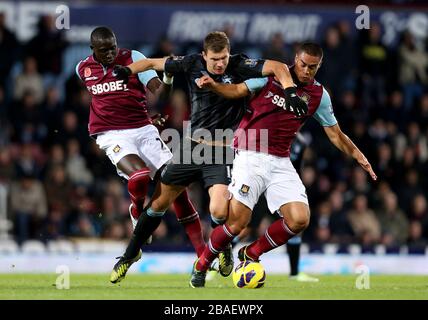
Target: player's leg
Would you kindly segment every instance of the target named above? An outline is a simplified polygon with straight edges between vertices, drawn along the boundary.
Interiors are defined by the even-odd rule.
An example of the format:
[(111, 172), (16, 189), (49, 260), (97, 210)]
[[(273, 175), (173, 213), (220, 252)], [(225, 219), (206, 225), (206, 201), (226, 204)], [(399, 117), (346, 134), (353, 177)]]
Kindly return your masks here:
[[(118, 175), (128, 180), (128, 190), (131, 199), (130, 214), (133, 227), (134, 229), (141, 210), (142, 210), (150, 179), (156, 172), (156, 168), (150, 168), (148, 162), (140, 155), (140, 144), (139, 139), (140, 131), (144, 131), (146, 127), (123, 130), (111, 130), (97, 135), (96, 142), (99, 147), (104, 151), (116, 168)], [(169, 159), (173, 155), (168, 155)]]
[(289, 257), (290, 269), (290, 275), (289, 279), (294, 280), (300, 282), (319, 282), (319, 279), (299, 271), (299, 265), (300, 251), (302, 240), (302, 235), (301, 233), (291, 238), (287, 243), (287, 252)]
[(268, 252), (286, 243), (291, 238), (305, 229), (309, 223), (309, 208), (306, 203), (298, 202), (291, 202), (281, 206), (280, 211), (283, 218), (277, 220), (270, 225), (263, 236), (260, 237), (255, 241), (246, 247), (240, 255), (244, 254), (244, 257), (258, 262), (260, 256), (264, 253)]
[(172, 202), (185, 188), (184, 186), (174, 186), (166, 185), (162, 183), (158, 183), (150, 205), (141, 212), (140, 216), (137, 223), (132, 236), (125, 251), (113, 268), (110, 278), (111, 283), (116, 283), (122, 280), (125, 276), (130, 266), (141, 257), (141, 247), (158, 227), (165, 212)]
[(156, 186), (156, 189), (153, 195), (151, 203), (142, 212), (138, 220), (137, 224), (127, 248), (123, 256), (126, 259), (130, 259), (136, 255), (141, 247), (158, 227), (164, 214), (173, 201), (176, 199), (185, 188), (184, 186), (166, 185), (161, 182)]
[(186, 189), (174, 200), (173, 204), (178, 222), (183, 226), (188, 237), (192, 244), (198, 257), (200, 256), (205, 246), (205, 242), (204, 239), (201, 225), (199, 215), (189, 198)]
[[(251, 216), (251, 212), (259, 197), (264, 189), (264, 181), (261, 175), (263, 172), (262, 164), (255, 159), (248, 158), (245, 153), (242, 153), (234, 159), (234, 167), (232, 181), (228, 189), (233, 196), (229, 203), (229, 207), (228, 216), (225, 224), (217, 227), (213, 231), (202, 255), (194, 265), (190, 282), (191, 287), (204, 287), (205, 281), (206, 271), (213, 261), (221, 251), (232, 242), (232, 241), (249, 223)], [(257, 170), (260, 174), (254, 174), (255, 170), (248, 170), (249, 166)]]
[[(218, 226), (223, 224), (226, 220), (228, 215), (229, 197), (228, 185), (230, 182), (230, 178), (229, 181), (224, 181), (224, 183), (218, 183), (211, 185), (208, 189), (208, 193), (210, 198), (209, 209), (211, 216), (211, 226), (214, 228)], [(217, 171), (218, 169), (222, 170), (222, 167), (217, 167)]]
[(203, 287), (205, 284), (205, 279), (207, 271), (218, 254), (226, 248), (232, 241), (248, 224), (251, 218), (251, 209), (245, 205), (233, 198), (230, 202), (229, 214), (226, 223), (220, 226), (218, 226), (214, 229), (206, 246), (201, 256), (195, 261), (190, 282), (190, 286), (194, 288), (197, 287)]
[(138, 155), (134, 154), (129, 154), (120, 159), (116, 167), (128, 177), (128, 191), (131, 200), (130, 213), (134, 230), (139, 217), (143, 209), (144, 205), (144, 201), (147, 194), (148, 188), (150, 181), (150, 170), (145, 163)]
[(239, 254), (240, 258), (248, 258), (254, 260), (258, 260), (261, 255), (279, 246), (284, 244), (291, 238), (304, 230), (307, 226), (309, 222), (309, 207), (305, 188), (289, 158), (283, 158), (281, 159), (275, 158), (271, 163), (269, 184), (268, 185), (265, 194), (269, 210), (274, 213), (279, 213), (282, 218), (275, 221), (268, 227), (264, 235), (243, 249)]
[[(215, 184), (208, 189), (209, 194), (210, 198), (210, 203), (209, 205), (211, 216), (212, 225), (213, 229), (224, 224), (228, 216), (229, 207), (229, 200), (230, 194), (227, 188), (228, 188), (226, 184)], [(231, 242), (219, 253), (218, 258), (219, 258), (218, 265), (220, 274), (225, 277), (230, 275), (233, 269), (234, 263), (232, 250), (233, 248)]]
[[(218, 226), (224, 224), (228, 216), (230, 193), (228, 190), (228, 186), (231, 181), (231, 165), (225, 164), (212, 164), (210, 165), (203, 165), (201, 171), (204, 186), (208, 191), (210, 198), (209, 208), (211, 216), (211, 225), (214, 229)], [(226, 277), (232, 272), (234, 263), (232, 249), (232, 245), (230, 244), (221, 251), (218, 257), (219, 259), (219, 264), (218, 268), (221, 275)], [(222, 153), (226, 152), (224, 148), (215, 148), (214, 151), (218, 150)]]
[[(181, 191), (181, 187), (190, 183), (189, 177), (195, 176), (196, 169), (188, 165), (175, 165), (170, 161), (173, 156), (169, 149), (161, 139), (157, 129), (153, 126), (146, 126), (144, 135), (141, 139), (141, 157), (146, 160), (149, 166), (157, 171), (155, 179), (163, 181), (166, 185), (177, 185)], [(151, 206), (153, 210), (158, 212), (165, 211), (169, 206), (172, 199), (178, 222), (182, 224), (198, 256), (205, 245), (201, 226), (199, 216), (187, 195), (185, 190), (175, 198), (155, 198)], [(164, 166), (166, 162), (170, 162), (168, 167)], [(180, 151), (183, 155), (183, 150), (181, 147)], [(167, 189), (164, 185), (163, 189)]]
[(290, 278), (297, 276), (299, 272), (298, 266), (299, 262), (300, 254), (301, 239), (301, 235), (299, 234), (290, 239), (287, 243), (287, 252), (289, 260), (290, 270)]

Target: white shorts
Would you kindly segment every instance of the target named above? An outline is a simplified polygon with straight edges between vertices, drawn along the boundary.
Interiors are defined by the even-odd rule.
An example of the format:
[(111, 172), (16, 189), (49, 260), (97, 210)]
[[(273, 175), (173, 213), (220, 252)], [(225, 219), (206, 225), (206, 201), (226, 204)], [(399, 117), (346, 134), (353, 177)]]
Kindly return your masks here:
[(132, 129), (112, 130), (101, 133), (97, 135), (96, 142), (101, 149), (104, 150), (111, 161), (116, 167), (118, 174), (126, 179), (130, 178), (126, 174), (117, 168), (117, 163), (125, 156), (131, 154), (138, 155), (146, 164), (150, 171), (150, 177), (153, 179), (157, 171), (161, 167), (172, 158), (172, 154), (167, 146), (162, 140), (156, 127), (152, 125), (147, 125), (143, 127)]
[(238, 150), (233, 163), (232, 176), (232, 181), (228, 188), (235, 199), (242, 203), (252, 210), (258, 201), (260, 197), (264, 192), (269, 209), (273, 214), (283, 205), (290, 202), (302, 202), (308, 205), (308, 201), (305, 187), (290, 160), (290, 158), (279, 157), (260, 152)]

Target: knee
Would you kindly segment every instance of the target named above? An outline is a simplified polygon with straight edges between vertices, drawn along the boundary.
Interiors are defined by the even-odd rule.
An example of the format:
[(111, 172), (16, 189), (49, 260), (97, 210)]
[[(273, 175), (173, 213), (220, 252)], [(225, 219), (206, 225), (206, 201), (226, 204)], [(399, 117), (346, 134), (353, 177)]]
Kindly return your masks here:
[(155, 200), (150, 204), (150, 207), (153, 211), (158, 212), (166, 211), (169, 207), (169, 205), (168, 201), (164, 201), (160, 198), (159, 198)]
[(232, 213), (232, 214), (229, 215), (226, 223), (233, 234), (237, 235), (241, 233), (248, 225), (251, 219), (251, 216), (249, 215), (244, 214), (236, 215)]
[(309, 210), (301, 210), (297, 211), (292, 211), (288, 216), (284, 216), (284, 218), (285, 222), (290, 229), (292, 231), (297, 234), (301, 232), (307, 228), (309, 224), (310, 218)]
[(226, 220), (228, 216), (228, 210), (227, 205), (223, 205), (220, 203), (213, 203), (212, 200), (209, 206), (209, 210), (211, 214), (211, 215), (220, 220)]
[(239, 234), (247, 227), (248, 223), (247, 221), (243, 221), (242, 219), (240, 220), (232, 221), (228, 220), (227, 224), (230, 230), (234, 235), (238, 235)]

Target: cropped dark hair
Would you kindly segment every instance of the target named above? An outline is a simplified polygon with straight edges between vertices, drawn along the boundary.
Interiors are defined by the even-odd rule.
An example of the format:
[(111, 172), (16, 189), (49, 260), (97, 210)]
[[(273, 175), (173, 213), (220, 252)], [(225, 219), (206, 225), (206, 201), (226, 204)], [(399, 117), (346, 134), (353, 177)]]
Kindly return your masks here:
[(209, 50), (213, 51), (213, 52), (217, 53), (225, 49), (226, 47), (230, 52), (230, 44), (229, 39), (226, 34), (226, 33), (219, 31), (213, 31), (215, 32), (210, 32), (205, 38), (204, 40), (203, 49), (205, 53)]
[(298, 47), (297, 52), (298, 53), (304, 52), (312, 56), (320, 57), (322, 60), (323, 56), (323, 52), (322, 48), (319, 44), (311, 42), (304, 42)]

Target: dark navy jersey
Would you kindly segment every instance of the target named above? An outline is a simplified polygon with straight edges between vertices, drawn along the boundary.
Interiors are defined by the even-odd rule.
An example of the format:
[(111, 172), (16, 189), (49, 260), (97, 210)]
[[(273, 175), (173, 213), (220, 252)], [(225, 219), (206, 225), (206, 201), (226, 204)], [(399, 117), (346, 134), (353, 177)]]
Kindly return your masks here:
[(198, 87), (196, 83), (197, 79), (205, 75), (209, 75), (214, 81), (224, 83), (240, 83), (250, 78), (256, 77), (262, 77), (262, 69), (265, 60), (260, 59), (250, 59), (243, 54), (231, 55), (227, 69), (223, 75), (218, 75), (210, 74), (207, 70), (205, 61), (200, 53), (191, 55), (170, 57), (165, 64), (165, 72), (173, 74), (180, 72), (184, 73), (188, 84), (191, 101), (191, 133), (196, 134), (199, 129), (207, 129), (215, 140), (215, 129), (235, 129), (242, 117), (245, 111), (245, 99), (237, 99), (229, 100), (207, 89), (202, 89)]

